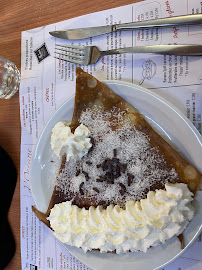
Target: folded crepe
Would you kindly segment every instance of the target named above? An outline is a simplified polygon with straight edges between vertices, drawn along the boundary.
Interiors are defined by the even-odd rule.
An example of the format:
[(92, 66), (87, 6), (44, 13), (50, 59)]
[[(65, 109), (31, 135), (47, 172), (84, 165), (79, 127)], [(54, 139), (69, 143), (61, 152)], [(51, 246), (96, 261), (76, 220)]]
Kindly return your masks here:
[[(76, 90), (74, 110), (72, 120), (70, 125), (72, 133), (80, 125), (83, 113), (89, 111), (94, 115), (95, 114), (105, 116), (104, 120), (113, 123), (110, 128), (113, 130), (118, 130), (124, 126), (124, 123), (128, 123), (135, 128), (135, 130), (144, 135), (148, 139), (150, 149), (157, 149), (158, 155), (162, 157), (163, 163), (155, 165), (160, 169), (175, 170), (177, 176), (171, 181), (173, 183), (178, 182), (185, 183), (193, 194), (195, 194), (199, 184), (200, 174), (195, 167), (188, 162), (172, 147), (150, 126), (144, 118), (134, 107), (112, 91), (104, 84), (91, 75), (83, 71), (80, 67), (76, 67)], [(57, 203), (69, 200), (74, 204), (81, 208), (84, 207), (87, 209), (91, 206), (95, 206), (102, 205), (106, 207), (111, 203), (115, 204), (118, 202), (113, 198), (109, 201), (99, 200), (97, 195), (92, 196), (88, 194), (88, 190), (84, 193), (63, 191), (63, 190), (57, 188), (57, 179), (55, 188), (49, 206), (46, 213), (42, 213), (33, 207), (33, 210), (40, 220), (50, 227), (49, 221), (47, 219), (51, 208)], [(161, 182), (160, 178), (149, 187), (145, 187), (145, 194), (141, 195), (144, 197), (149, 190), (163, 189), (166, 180)], [(127, 181), (135, 177), (130, 176), (126, 177), (127, 185), (120, 184), (122, 195), (121, 199), (125, 202), (126, 195), (127, 191), (125, 186), (130, 186)], [(61, 167), (58, 176), (61, 175), (67, 163), (65, 155), (62, 158)], [(120, 164), (117, 165), (123, 166), (116, 158), (116, 152), (113, 159)], [(146, 170), (148, 174), (152, 168), (147, 168)], [(121, 122), (119, 116), (118, 118), (117, 115), (121, 115)], [(97, 178), (91, 180), (96, 182)], [(109, 178), (104, 180), (109, 182)], [(99, 136), (105, 136), (104, 134)], [(116, 151), (116, 149), (111, 150)]]

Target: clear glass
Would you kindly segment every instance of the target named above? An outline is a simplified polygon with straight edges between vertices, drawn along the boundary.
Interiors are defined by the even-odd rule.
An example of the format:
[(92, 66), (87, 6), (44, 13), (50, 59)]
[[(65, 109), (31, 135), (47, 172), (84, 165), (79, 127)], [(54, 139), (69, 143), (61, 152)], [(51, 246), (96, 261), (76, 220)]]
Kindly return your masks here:
[(15, 64), (8, 60), (0, 56), (0, 98), (3, 99), (8, 99), (10, 98), (18, 91), (20, 83), (20, 73)]

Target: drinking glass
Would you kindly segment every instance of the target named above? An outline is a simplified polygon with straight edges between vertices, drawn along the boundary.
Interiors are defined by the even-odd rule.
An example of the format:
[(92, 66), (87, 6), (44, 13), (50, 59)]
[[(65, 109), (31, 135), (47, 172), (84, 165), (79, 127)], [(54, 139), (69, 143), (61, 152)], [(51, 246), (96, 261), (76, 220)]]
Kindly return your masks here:
[(8, 60), (0, 56), (0, 98), (3, 99), (8, 99), (10, 98), (18, 91), (20, 82), (20, 73), (15, 64)]

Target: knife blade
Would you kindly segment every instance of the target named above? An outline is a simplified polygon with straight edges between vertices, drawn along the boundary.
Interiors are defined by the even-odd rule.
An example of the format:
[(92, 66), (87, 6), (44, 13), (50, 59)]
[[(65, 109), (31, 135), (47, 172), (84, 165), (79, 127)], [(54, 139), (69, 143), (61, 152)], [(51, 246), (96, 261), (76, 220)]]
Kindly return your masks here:
[(197, 14), (193, 15), (188, 15), (172, 17), (157, 19), (142, 21), (128, 23), (111, 25), (94, 27), (80, 28), (71, 29), (55, 31), (49, 32), (51, 35), (57, 38), (72, 40), (79, 39), (83, 39), (100, 35), (112, 32), (119, 30), (131, 30), (148, 28), (165, 27), (169, 27), (185, 25), (191, 25), (202, 24), (202, 14)]
[(99, 27), (80, 28), (74, 29), (63, 30), (57, 31), (49, 32), (51, 35), (57, 38), (67, 39), (70, 40), (79, 39), (83, 39), (95, 36), (100, 35), (111, 32), (113, 31), (112, 26), (101, 26)]

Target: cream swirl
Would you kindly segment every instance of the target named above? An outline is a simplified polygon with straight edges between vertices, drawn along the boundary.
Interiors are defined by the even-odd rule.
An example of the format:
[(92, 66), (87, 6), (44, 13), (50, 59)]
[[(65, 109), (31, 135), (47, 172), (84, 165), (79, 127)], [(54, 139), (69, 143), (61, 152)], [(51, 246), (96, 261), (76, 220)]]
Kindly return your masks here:
[(89, 138), (90, 132), (86, 126), (82, 124), (80, 125), (76, 128), (74, 133), (71, 133), (71, 130), (69, 126), (68, 126), (63, 122), (58, 122), (54, 127), (52, 130), (51, 141), (51, 146), (56, 155), (59, 156), (65, 154), (66, 154), (66, 157), (67, 161), (71, 158), (80, 158), (87, 154), (92, 145)]
[(52, 208), (48, 219), (56, 237), (62, 242), (71, 245), (82, 248), (85, 252), (94, 249), (100, 249), (101, 252), (104, 252), (116, 250), (116, 254), (124, 253), (128, 251), (142, 251), (146, 252), (149, 247), (154, 246), (160, 243), (165, 243), (165, 241), (175, 235), (179, 235), (185, 228), (194, 215), (194, 210), (191, 204), (193, 194), (189, 190), (186, 184), (178, 183), (174, 184), (165, 184), (165, 190), (150, 191), (146, 198), (136, 202), (132, 201), (127, 201), (125, 210), (117, 205), (109, 205), (105, 210), (100, 206), (95, 208), (91, 206), (88, 211), (84, 208), (80, 209), (69, 201), (57, 204)]

